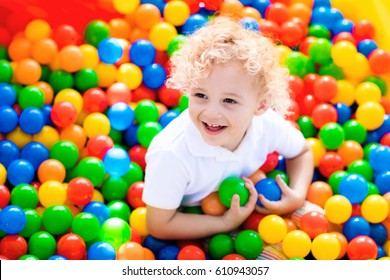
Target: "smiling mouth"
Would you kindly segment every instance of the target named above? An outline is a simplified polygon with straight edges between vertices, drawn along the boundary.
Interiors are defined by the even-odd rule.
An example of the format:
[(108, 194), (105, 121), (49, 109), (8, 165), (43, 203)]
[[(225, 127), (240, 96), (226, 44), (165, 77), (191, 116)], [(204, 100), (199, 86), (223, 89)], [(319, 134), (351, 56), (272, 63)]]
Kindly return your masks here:
[(209, 124), (205, 122), (202, 122), (204, 127), (205, 127), (205, 129), (208, 133), (212, 134), (216, 134), (224, 130), (227, 126), (218, 125), (214, 124)]

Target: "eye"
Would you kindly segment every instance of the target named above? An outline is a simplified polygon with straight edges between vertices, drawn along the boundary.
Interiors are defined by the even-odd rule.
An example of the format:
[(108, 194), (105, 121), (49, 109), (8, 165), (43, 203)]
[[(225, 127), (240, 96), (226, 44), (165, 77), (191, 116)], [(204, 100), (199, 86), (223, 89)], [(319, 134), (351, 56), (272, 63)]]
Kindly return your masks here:
[(194, 93), (194, 96), (202, 99), (206, 99), (207, 97), (205, 94), (201, 93)]
[(227, 98), (222, 101), (225, 103), (232, 104), (236, 104), (238, 103), (234, 100), (230, 98)]

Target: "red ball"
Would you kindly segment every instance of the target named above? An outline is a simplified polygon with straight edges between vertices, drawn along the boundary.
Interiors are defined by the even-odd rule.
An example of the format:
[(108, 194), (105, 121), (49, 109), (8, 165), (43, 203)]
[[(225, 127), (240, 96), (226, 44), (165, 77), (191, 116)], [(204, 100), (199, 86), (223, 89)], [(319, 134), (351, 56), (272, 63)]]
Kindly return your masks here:
[(289, 75), (288, 80), (289, 87), (290, 91), (290, 94), (291, 98), (299, 102), (303, 97), (304, 95), (304, 84), (303, 80), (299, 77), (295, 75)]
[(387, 132), (387, 134), (386, 132), (380, 140), (380, 144), (386, 146), (390, 147), (390, 132)]
[(340, 41), (348, 41), (352, 43), (356, 46), (356, 40), (350, 32), (341, 32), (334, 36), (332, 40), (333, 45)]
[(314, 95), (314, 85), (315, 83), (321, 76), (315, 73), (310, 73), (306, 75), (305, 74), (304, 81), (304, 89), (306, 93), (306, 94), (310, 94)]
[(299, 24), (292, 21), (287, 21), (283, 23), (282, 23), (280, 27), (280, 39), (283, 44), (289, 47), (293, 47), (299, 44), (302, 39), (304, 36), (304, 32), (300, 25)]
[(85, 205), (90, 202), (93, 196), (94, 192), (94, 187), (92, 183), (87, 179), (82, 177), (76, 177), (69, 181), (67, 189), (67, 196), (70, 202), (77, 205)]
[(0, 207), (1, 209), (5, 207), (9, 204), (10, 198), (10, 193), (8, 188), (4, 185), (0, 184)]
[(328, 229), (329, 225), (328, 221), (324, 214), (321, 213), (317, 211), (311, 211), (302, 215), (299, 225), (300, 229), (308, 234), (311, 239), (315, 238), (317, 236), (322, 233), (326, 233)]
[(180, 91), (176, 89), (169, 88), (164, 85), (159, 89), (158, 93), (158, 97), (160, 101), (164, 104), (169, 107), (175, 107), (179, 105), (179, 102), (182, 95)]
[(338, 116), (337, 111), (334, 106), (328, 103), (323, 103), (316, 105), (313, 110), (311, 115), (312, 115), (313, 124), (316, 128), (320, 129), (324, 124), (331, 122), (337, 122), (337, 120)]
[(89, 139), (87, 143), (87, 151), (89, 156), (92, 156), (97, 157), (103, 160), (104, 156), (108, 150), (112, 148), (114, 145), (114, 141), (109, 136), (105, 135), (96, 135)]
[(263, 172), (267, 173), (273, 170), (274, 170), (278, 163), (278, 154), (277, 152), (273, 152), (269, 154), (268, 153), (266, 160), (260, 168)]
[(70, 125), (75, 123), (77, 118), (77, 113), (76, 109), (73, 104), (67, 101), (63, 101), (61, 102), (55, 103), (52, 107), (50, 114), (51, 119), (56, 126), (62, 128), (63, 128)]
[(75, 45), (77, 44), (80, 37), (76, 30), (75, 30), (73, 26), (65, 24), (59, 26), (55, 29), (53, 34), (53, 38), (57, 44), (59, 49), (60, 49), (65, 46), (70, 45)]
[(327, 152), (321, 157), (318, 168), (320, 173), (325, 177), (328, 178), (335, 172), (341, 170), (343, 170), (345, 166), (344, 162), (342, 158), (338, 153), (329, 151), (330, 152)]
[(347, 248), (347, 253), (348, 259), (353, 260), (375, 260), (377, 256), (378, 250), (378, 249), (377, 245), (373, 239), (368, 236), (361, 235), (354, 238), (348, 243)]
[(354, 37), (357, 41), (360, 41), (364, 39), (373, 39), (375, 35), (375, 28), (373, 24), (369, 21), (365, 19), (364, 19), (355, 23), (352, 30), (352, 33)]
[(244, 222), (243, 225), (243, 229), (246, 230), (250, 229), (251, 230), (258, 231), (258, 226), (260, 222), (265, 216), (264, 214), (261, 214), (255, 211), (253, 211)]
[(287, 5), (286, 5), (282, 3), (271, 3), (265, 11), (265, 18), (268, 20), (274, 21), (276, 23), (280, 25), (285, 22), (289, 19), (289, 14)]
[(288, 110), (289, 114), (289, 115), (286, 116), (286, 120), (295, 122), (296, 121), (297, 121), (300, 116), (300, 107), (296, 101), (295, 100), (291, 100), (291, 104)]
[(28, 245), (26, 241), (22, 236), (18, 235), (8, 235), (4, 237), (3, 237), (0, 242), (0, 255), (2, 255), (9, 259), (14, 260), (16, 260), (27, 253), (28, 249)]
[(307, 56), (309, 56), (309, 52), (308, 51), (310, 46), (313, 42), (317, 40), (317, 37), (311, 36), (306, 36), (299, 45), (299, 51)]
[(373, 74), (378, 75), (386, 74), (390, 72), (390, 54), (388, 51), (381, 49), (374, 49), (370, 54), (368, 58), (368, 61), (370, 66), (373, 73)]
[(205, 260), (206, 258), (205, 254), (202, 249), (197, 246), (193, 245), (190, 245), (186, 246), (181, 249), (180, 250), (177, 256), (177, 260)]
[(134, 242), (135, 242), (142, 245), (141, 242), (142, 242), (140, 234), (132, 227), (131, 228), (131, 237), (129, 241)]
[(136, 145), (132, 147), (131, 147), (129, 151), (129, 155), (132, 161), (138, 164), (142, 169), (143, 170), (145, 170), (146, 164), (145, 157), (147, 150), (147, 148), (140, 145)]
[(276, 22), (270, 20), (264, 19), (259, 24), (261, 33), (265, 36), (271, 39), (275, 42), (279, 41), (280, 27)]
[(247, 260), (244, 257), (238, 254), (230, 254), (226, 255), (226, 256), (221, 259), (223, 260)]
[(314, 96), (317, 98), (321, 101), (328, 102), (333, 99), (336, 95), (338, 91), (338, 88), (337, 81), (334, 77), (326, 75), (324, 75), (315, 80), (314, 85), (313, 83)]
[(83, 95), (83, 100), (84, 108), (88, 113), (99, 112), (103, 112), (107, 109), (108, 105), (108, 101), (106, 93), (101, 89), (99, 88), (89, 88)]
[(320, 103), (318, 99), (313, 95), (311, 94), (306, 94), (302, 99), (300, 103), (299, 101), (300, 111), (301, 115), (305, 115), (309, 116), (313, 114), (312, 113), (315, 107)]
[(142, 197), (142, 196), (144, 188), (144, 182), (140, 181), (132, 184), (129, 188), (127, 192), (127, 201), (132, 208), (144, 207), (147, 205), (143, 202)]
[(134, 102), (138, 102), (142, 100), (148, 99), (149, 100), (156, 101), (156, 95), (155, 91), (149, 88), (142, 84), (136, 89), (132, 92), (132, 101)]
[(80, 260), (84, 258), (86, 251), (86, 245), (84, 241), (79, 235), (71, 233), (70, 233), (63, 235), (59, 240), (57, 244), (57, 253), (60, 255), (65, 257), (70, 260)]

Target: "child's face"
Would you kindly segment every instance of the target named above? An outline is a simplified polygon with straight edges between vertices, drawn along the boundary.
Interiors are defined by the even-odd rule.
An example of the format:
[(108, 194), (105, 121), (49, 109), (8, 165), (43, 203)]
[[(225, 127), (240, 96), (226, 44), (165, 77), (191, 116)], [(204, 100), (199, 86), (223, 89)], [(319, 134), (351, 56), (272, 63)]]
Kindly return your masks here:
[(189, 103), (189, 113), (192, 120), (207, 144), (215, 146), (220, 146), (233, 151), (237, 148), (244, 136), (249, 126), (254, 115), (260, 115), (263, 111), (261, 104), (259, 91), (253, 86), (253, 79), (237, 61), (212, 66), (210, 74), (208, 77), (200, 79), (197, 87), (190, 92)]

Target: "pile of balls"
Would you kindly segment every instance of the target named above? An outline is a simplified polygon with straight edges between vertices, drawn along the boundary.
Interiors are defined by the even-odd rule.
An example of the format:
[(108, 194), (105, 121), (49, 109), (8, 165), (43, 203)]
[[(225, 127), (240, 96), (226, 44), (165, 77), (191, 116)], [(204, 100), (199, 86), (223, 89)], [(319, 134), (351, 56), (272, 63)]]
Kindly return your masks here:
[[(57, 260), (102, 259), (106, 260), (233, 259), (254, 259), (280, 252), (281, 259), (390, 259), (390, 99), (387, 90), (386, 75), (390, 74), (390, 53), (376, 45), (374, 24), (366, 20), (355, 22), (348, 19), (327, 0), (175, 0), (167, 2), (160, 0), (112, 0), (113, 7), (121, 16), (107, 21), (96, 19), (86, 25), (81, 35), (70, 23), (54, 27), (44, 19), (34, 19), (0, 48), (0, 259)], [(146, 208), (142, 198), (146, 151), (152, 139), (187, 107), (188, 98), (176, 90), (168, 88), (163, 84), (169, 74), (169, 58), (186, 38), (216, 14), (235, 16), (243, 26), (271, 37), (277, 45), (281, 63), (290, 70), (289, 83), (294, 106), (288, 120), (304, 134), (314, 153), (314, 177), (306, 200), (322, 208), (324, 212), (312, 211), (299, 216), (285, 216), (252, 214), (234, 234), (218, 234), (206, 240), (172, 241), (159, 240), (149, 234), (146, 225)], [(274, 182), (278, 174), (288, 183), (284, 158), (273, 152), (252, 178), (259, 192), (273, 201), (280, 199), (280, 191)], [(248, 197), (240, 178), (228, 178), (221, 185), (221, 192), (212, 194), (203, 200), (201, 206), (184, 208), (184, 212), (219, 215), (225, 211), (234, 192)]]

